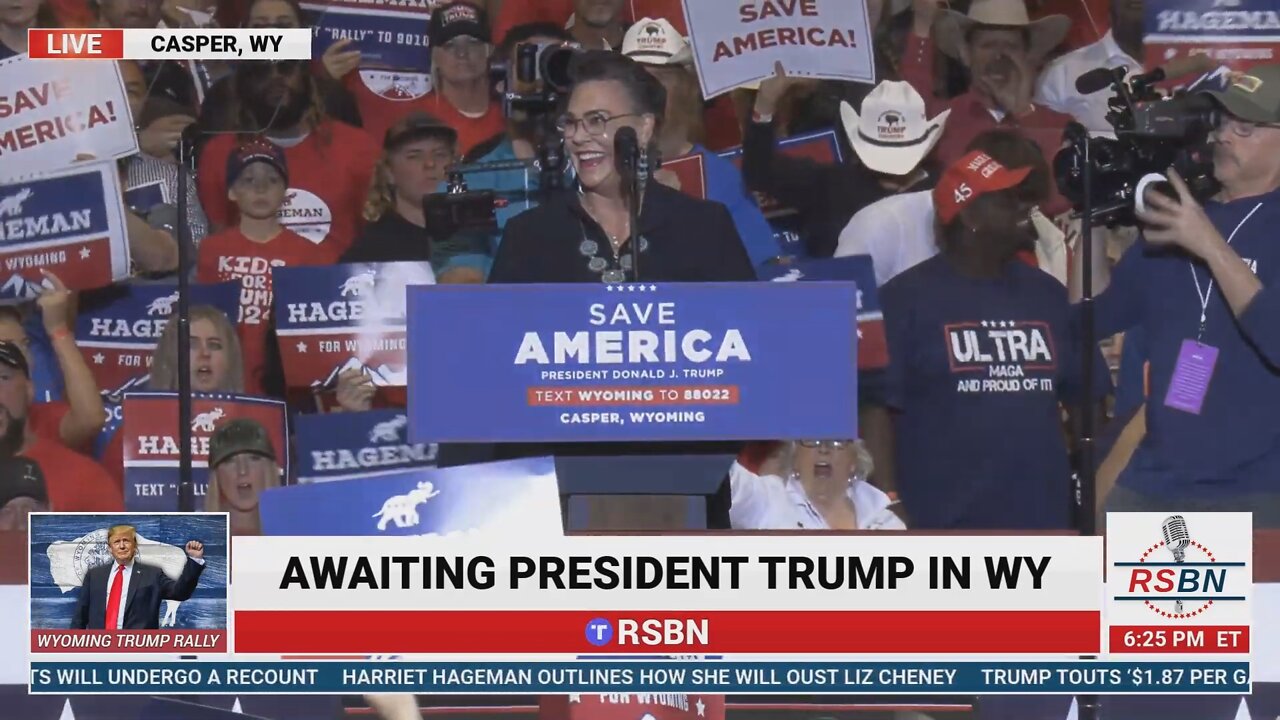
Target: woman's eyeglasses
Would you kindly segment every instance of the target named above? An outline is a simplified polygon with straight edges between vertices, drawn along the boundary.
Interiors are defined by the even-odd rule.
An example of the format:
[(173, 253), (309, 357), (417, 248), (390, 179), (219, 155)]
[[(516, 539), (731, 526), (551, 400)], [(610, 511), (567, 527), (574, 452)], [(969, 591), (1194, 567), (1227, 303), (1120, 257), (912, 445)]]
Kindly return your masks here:
[(568, 137), (575, 133), (578, 128), (582, 128), (589, 136), (602, 137), (606, 134), (609, 122), (619, 119), (637, 116), (636, 112), (611, 116), (602, 112), (592, 112), (579, 119), (567, 113), (557, 118), (556, 123), (556, 129), (563, 136)]
[(826, 447), (830, 449), (841, 449), (852, 446), (855, 441), (849, 440), (802, 440), (798, 442), (800, 446), (811, 449), (822, 447)]

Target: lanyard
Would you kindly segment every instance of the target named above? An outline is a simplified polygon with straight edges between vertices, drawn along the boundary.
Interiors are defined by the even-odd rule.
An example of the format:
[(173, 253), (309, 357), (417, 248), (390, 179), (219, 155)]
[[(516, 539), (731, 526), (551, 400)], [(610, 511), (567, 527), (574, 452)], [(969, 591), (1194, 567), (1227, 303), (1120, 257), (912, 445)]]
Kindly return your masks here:
[[(1213, 288), (1213, 280), (1212, 275), (1208, 281), (1207, 290), (1202, 291), (1197, 275), (1194, 261), (1189, 260), (1189, 266), (1191, 270), (1197, 294), (1201, 304), (1197, 342), (1202, 339), (1206, 329), (1207, 319), (1207, 310)], [(1226, 241), (1229, 246), (1239, 231), (1264, 204), (1259, 202), (1245, 216), (1231, 232)]]

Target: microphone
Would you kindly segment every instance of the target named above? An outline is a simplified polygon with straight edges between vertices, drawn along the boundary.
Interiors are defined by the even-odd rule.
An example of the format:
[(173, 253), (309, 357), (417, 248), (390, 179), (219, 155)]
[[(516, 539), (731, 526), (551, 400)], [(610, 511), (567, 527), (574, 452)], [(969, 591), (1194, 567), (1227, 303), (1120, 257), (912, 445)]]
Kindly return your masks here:
[(1075, 82), (1076, 91), (1083, 95), (1088, 95), (1110, 87), (1115, 81), (1123, 78), (1128, 72), (1128, 66), (1120, 66), (1116, 68), (1108, 68), (1102, 67), (1090, 70), (1078, 76)]
[[(1184, 516), (1176, 515), (1167, 518), (1162, 525), (1162, 532), (1167, 548), (1172, 552), (1175, 562), (1182, 563), (1185, 559), (1185, 550), (1191, 541)], [(1180, 615), (1183, 611), (1183, 602), (1175, 601), (1174, 612)]]
[(615, 164), (617, 171), (627, 179), (634, 179), (638, 163), (639, 151), (639, 143), (637, 134), (634, 128), (625, 125), (615, 133), (614, 142)]

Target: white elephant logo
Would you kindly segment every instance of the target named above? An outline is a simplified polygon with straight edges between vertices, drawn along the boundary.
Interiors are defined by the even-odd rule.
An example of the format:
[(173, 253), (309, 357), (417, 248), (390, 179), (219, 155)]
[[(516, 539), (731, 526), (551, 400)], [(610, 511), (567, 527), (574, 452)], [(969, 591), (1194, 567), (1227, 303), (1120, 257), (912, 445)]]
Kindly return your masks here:
[(198, 415), (192, 420), (192, 430), (211, 433), (215, 431), (214, 423), (226, 415), (221, 407)]
[(386, 500), (379, 512), (375, 513), (372, 517), (379, 518), (378, 531), (385, 531), (388, 524), (393, 522), (397, 528), (405, 528), (415, 526), (420, 522), (417, 506), (438, 495), (439, 491), (435, 489), (433, 483), (429, 481), (422, 481), (417, 484), (417, 488), (406, 494), (394, 496)]
[(370, 290), (374, 287), (376, 272), (375, 270), (367, 270), (346, 279), (341, 286), (340, 293), (342, 297), (353, 295), (359, 296), (363, 290)]
[(370, 442), (394, 442), (399, 440), (401, 430), (407, 426), (407, 416), (401, 414), (390, 420), (378, 423), (372, 428), (369, 436)]

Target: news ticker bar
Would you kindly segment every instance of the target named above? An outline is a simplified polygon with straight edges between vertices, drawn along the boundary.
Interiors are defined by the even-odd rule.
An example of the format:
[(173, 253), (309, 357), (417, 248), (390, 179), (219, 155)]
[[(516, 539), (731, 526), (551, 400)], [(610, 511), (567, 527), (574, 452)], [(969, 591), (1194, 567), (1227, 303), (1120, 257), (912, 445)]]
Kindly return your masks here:
[(382, 693), (527, 695), (657, 692), (728, 694), (916, 695), (939, 694), (1247, 694), (1251, 692), (1250, 664), (1243, 662), (852, 662), (807, 662), (655, 661), (609, 660), (545, 663), (513, 662), (377, 662), (367, 661), (251, 662), (32, 662), (30, 692), (34, 694), (349, 694)]
[(36, 59), (172, 60), (310, 60), (312, 56), (312, 34), (309, 28), (235, 29), (29, 29), (28, 34), (29, 57)]

